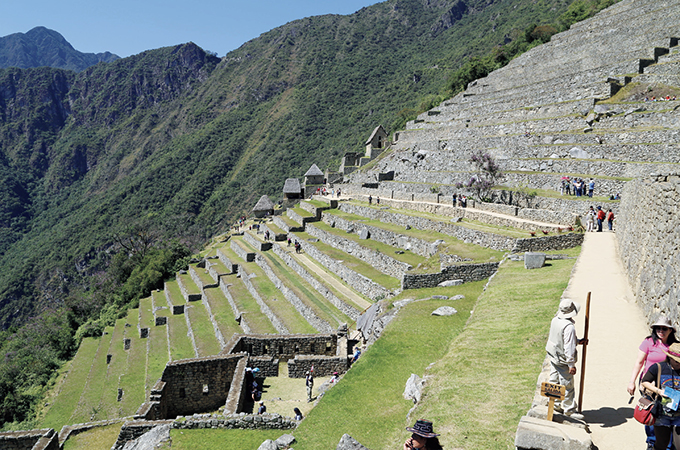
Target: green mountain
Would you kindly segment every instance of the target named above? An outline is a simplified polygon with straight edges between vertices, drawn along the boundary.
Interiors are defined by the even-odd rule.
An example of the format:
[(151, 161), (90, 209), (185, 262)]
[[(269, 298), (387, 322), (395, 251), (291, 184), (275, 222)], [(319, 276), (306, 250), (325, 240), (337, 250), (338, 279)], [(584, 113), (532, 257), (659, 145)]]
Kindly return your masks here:
[(15, 33), (0, 38), (0, 68), (16, 67), (25, 69), (45, 66), (70, 70), (79, 72), (100, 62), (110, 62), (120, 58), (116, 55), (109, 52), (99, 53), (83, 53), (76, 50), (58, 32), (42, 27), (36, 27), (25, 33)]
[(336, 168), (344, 152), (357, 151), (372, 129), (380, 123), (391, 131), (417, 110), (438, 102), (446, 91), (450, 74), (472, 56), (485, 54), (495, 47), (513, 40), (538, 24), (553, 23), (571, 2), (566, 0), (390, 0), (345, 16), (330, 15), (297, 20), (264, 34), (219, 60), (191, 43), (146, 52), (76, 72), (55, 68), (0, 69), (0, 268), (0, 323), (6, 328), (47, 307), (57, 307), (97, 292), (98, 277), (110, 262), (109, 251), (118, 235), (140, 225), (164, 237), (173, 237), (194, 245), (229, 226), (234, 218), (249, 211), (261, 195), (279, 196), (285, 177), (301, 176), (313, 162), (322, 168)]

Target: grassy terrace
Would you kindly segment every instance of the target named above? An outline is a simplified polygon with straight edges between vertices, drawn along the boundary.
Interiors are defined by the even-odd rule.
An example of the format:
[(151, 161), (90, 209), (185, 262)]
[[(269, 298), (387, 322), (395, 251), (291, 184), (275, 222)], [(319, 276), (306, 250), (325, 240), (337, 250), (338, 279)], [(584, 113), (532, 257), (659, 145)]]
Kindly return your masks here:
[[(450, 222), (450, 218), (446, 216), (442, 216), (434, 214), (406, 209), (396, 208), (390, 207), (389, 211), (396, 213), (414, 217), (420, 217), (443, 223), (450, 225), (459, 226), (470, 229), (480, 231), (516, 238), (525, 238), (527, 233), (526, 230), (520, 230), (512, 227), (492, 225), (477, 221), (467, 219), (463, 219), (459, 222), (455, 223)], [(379, 207), (373, 205), (369, 206), (367, 202), (352, 200), (351, 203), (375, 209), (379, 209)]]
[(308, 239), (317, 239), (304, 232), (297, 232), (296, 235), (328, 256), (334, 259), (341, 261), (347, 267), (369, 278), (378, 284), (386, 288), (391, 290), (400, 288), (401, 284), (400, 280), (384, 274), (365, 262), (351, 255), (341, 251), (321, 242), (309, 242)]
[[(261, 268), (255, 263), (248, 263), (242, 260), (241, 265), (249, 275), (256, 277), (248, 278), (264, 302), (281, 321), (291, 333), (317, 333), (318, 331), (313, 327), (307, 321), (293, 306), (276, 287)], [(237, 238), (233, 239), (250, 252), (256, 251), (246, 243)]]
[(184, 314), (176, 315), (168, 315), (168, 321), (167, 325), (168, 329), (169, 344), (171, 360), (175, 360), (193, 358), (196, 356), (193, 344), (188, 335), (188, 328)]
[(315, 217), (314, 215), (307, 211), (303, 209), (298, 206), (298, 207), (291, 208), (292, 210), (300, 216), (304, 218), (309, 217)]
[(312, 309), (318, 317), (327, 322), (334, 328), (343, 323), (351, 324), (353, 321), (331, 304), (311, 286), (294, 272), (278, 257), (271, 251), (263, 253), (269, 266), (279, 279), (301, 299), (304, 304)]
[[(170, 302), (174, 305), (179, 305), (187, 303), (182, 293), (178, 283), (177, 279), (173, 280), (170, 280), (165, 283), (165, 292), (170, 296)], [(167, 306), (167, 302), (162, 306)], [(157, 303), (156, 306), (160, 306)], [(156, 297), (153, 298), (156, 299)]]
[(169, 361), (168, 330), (167, 326), (155, 326), (149, 329), (148, 346), (148, 350), (146, 354), (145, 398), (148, 398), (150, 390), (161, 376), (165, 366)]
[(185, 312), (188, 316), (192, 329), (199, 357), (215, 355), (222, 349), (216, 337), (213, 326), (205, 306), (200, 302), (194, 302), (188, 307)]
[[(145, 393), (146, 364), (148, 339), (140, 339), (136, 324), (126, 328), (126, 333), (125, 337), (131, 339), (131, 345), (128, 354), (127, 372), (120, 377), (119, 386), (123, 391), (122, 401), (118, 403), (121, 417), (133, 415), (146, 398)], [(139, 310), (130, 310), (136, 313)], [(128, 314), (129, 319), (132, 314)]]
[(214, 259), (212, 260), (211, 261), (211, 265), (214, 270), (219, 274), (217, 275), (225, 275), (231, 273), (231, 268), (227, 268), (227, 267), (223, 262), (218, 259)]
[(63, 367), (63, 376), (60, 375), (59, 380), (53, 390), (56, 397), (52, 397), (52, 402), (43, 419), (40, 426), (44, 428), (53, 428), (59, 431), (63, 425), (73, 423), (70, 419), (86, 384), (91, 366), (96, 355), (102, 338), (86, 338), (83, 339), (73, 360), (72, 360)]
[[(193, 265), (195, 272), (198, 276), (199, 280), (200, 279), (204, 286), (207, 285), (215, 284), (215, 280), (210, 276), (206, 269), (198, 267), (195, 265)], [(200, 293), (200, 289), (198, 292)]]
[(292, 228), (300, 227), (302, 225), (297, 222), (293, 220), (286, 215), (284, 214), (285, 215), (278, 216), (282, 221)]
[(168, 304), (166, 299), (165, 292), (169, 292), (175, 287), (178, 289), (177, 283), (173, 279), (173, 284), (170, 286), (168, 291), (152, 291), (153, 306), (156, 308), (167, 308), (164, 310), (157, 310), (156, 313), (157, 315), (167, 315), (167, 312), (164, 314), (162, 314), (162, 311), (167, 311)]
[[(585, 195), (580, 197), (572, 195), (562, 195), (558, 190), (532, 189), (529, 191), (533, 193), (535, 192), (538, 197), (555, 198), (573, 201), (578, 201), (586, 203), (609, 203), (611, 204), (620, 202), (620, 200), (610, 200), (608, 196), (601, 196), (595, 195), (591, 198)], [(513, 189), (505, 186), (498, 186), (493, 188), (496, 190), (511, 190)], [(584, 205), (585, 210), (589, 205)], [(597, 192), (597, 185), (594, 191)]]
[(327, 202), (317, 200), (311, 199), (313, 200), (304, 200), (304, 203), (307, 203), (317, 208), (321, 208), (328, 207), (331, 205)]
[(421, 256), (405, 250), (403, 254), (396, 254), (395, 247), (370, 239), (362, 240), (357, 233), (350, 233), (334, 228), (323, 222), (317, 222), (312, 225), (330, 234), (338, 236), (352, 241), (368, 249), (373, 250), (386, 255), (398, 261), (403, 262), (415, 267), (426, 262), (427, 258)]
[(420, 230), (413, 228), (406, 230), (404, 226), (379, 221), (366, 218), (362, 216), (351, 214), (336, 209), (324, 211), (324, 214), (331, 214), (356, 223), (360, 223), (383, 229), (429, 242), (440, 240), (445, 241), (440, 247), (440, 252), (446, 254), (454, 254), (464, 258), (472, 259), (471, 263), (477, 263), (493, 261), (502, 259), (504, 252), (494, 250), (467, 243), (446, 234), (433, 231)]
[[(126, 319), (122, 318), (117, 320), (113, 331), (112, 338), (108, 353), (112, 355), (111, 361), (108, 365), (103, 389), (100, 393), (101, 397), (98, 410), (95, 420), (105, 420), (115, 418), (121, 416), (120, 404), (117, 399), (120, 376), (128, 371), (128, 353), (124, 349), (124, 339), (127, 328), (125, 327)], [(132, 370), (139, 369), (132, 367)]]
[[(204, 290), (208, 302), (211, 310), (219, 329), (226, 341), (235, 333), (243, 333), (243, 331), (235, 319), (234, 313), (227, 299), (223, 293), (219, 288), (210, 288)], [(226, 282), (226, 277), (222, 280)]]
[[(201, 290), (196, 284), (188, 273), (186, 274), (178, 274), (177, 276), (182, 282), (188, 294), (200, 294)], [(212, 280), (211, 278), (211, 282), (213, 282)]]
[(272, 233), (277, 234), (286, 234), (286, 232), (284, 231), (273, 223), (274, 222), (268, 222), (266, 225), (267, 227)]
[(93, 420), (99, 412), (101, 395), (105, 385), (107, 369), (106, 358), (111, 342), (113, 327), (106, 327), (104, 334), (99, 342), (99, 347), (91, 365), (86, 384), (79, 399), (76, 407), (68, 423), (81, 423)]

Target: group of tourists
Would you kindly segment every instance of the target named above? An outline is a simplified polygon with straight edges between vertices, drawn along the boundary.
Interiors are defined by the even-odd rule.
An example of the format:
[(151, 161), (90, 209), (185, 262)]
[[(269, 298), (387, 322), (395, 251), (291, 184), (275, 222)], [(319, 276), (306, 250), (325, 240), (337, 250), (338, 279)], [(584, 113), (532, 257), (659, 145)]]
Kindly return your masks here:
[[(371, 196), (369, 193), (368, 201), (370, 206), (372, 204), (373, 200), (372, 194)], [(376, 198), (376, 204), (379, 205), (380, 205), (380, 198), (378, 195)]]
[(674, 101), (676, 100), (676, 96), (661, 96), (657, 98), (656, 96), (652, 96), (651, 99), (647, 97), (645, 97), (644, 101), (647, 102), (667, 101)]
[(461, 194), (458, 194), (454, 193), (453, 196), (453, 206), (462, 207), (467, 207), (467, 197)]
[[(335, 189), (331, 189), (329, 190), (325, 187), (318, 187), (316, 191), (316, 195), (326, 196), (329, 195), (333, 198), (336, 194), (336, 193)], [(340, 189), (338, 188), (337, 193), (338, 198), (340, 195)]]
[(586, 231), (589, 232), (595, 232), (593, 231), (602, 232), (603, 230), (603, 225), (606, 220), (607, 226), (609, 231), (613, 231), (613, 224), (615, 217), (611, 208), (606, 213), (601, 206), (597, 206), (597, 210), (591, 205), (586, 215)]
[(587, 182), (582, 178), (564, 176), (561, 181), (560, 190), (561, 195), (573, 195), (579, 197), (587, 195), (587, 196), (592, 198), (594, 193), (595, 185), (594, 179), (590, 178)]

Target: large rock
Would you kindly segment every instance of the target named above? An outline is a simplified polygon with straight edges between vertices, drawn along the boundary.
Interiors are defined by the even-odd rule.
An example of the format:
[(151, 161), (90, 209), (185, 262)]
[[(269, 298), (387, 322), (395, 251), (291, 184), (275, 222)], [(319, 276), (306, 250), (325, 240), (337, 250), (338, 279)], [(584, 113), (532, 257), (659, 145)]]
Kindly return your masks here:
[(415, 403), (419, 402), (421, 398), (423, 386), (423, 380), (419, 376), (415, 374), (411, 374), (409, 378), (406, 383), (404, 392), (403, 397), (408, 400), (413, 400), (414, 404)]
[(546, 253), (534, 252), (526, 252), (524, 256), (524, 264), (526, 269), (535, 269), (543, 267), (545, 263), (546, 257)]
[(125, 444), (122, 450), (152, 450), (156, 449), (158, 445), (170, 439), (170, 434), (171, 424), (166, 424), (164, 425), (160, 425), (153, 428), (138, 438)]
[(579, 159), (590, 159), (590, 154), (586, 151), (578, 147), (572, 147), (574, 148), (570, 149), (569, 153), (572, 158)]
[(364, 228), (362, 228), (359, 233), (359, 238), (363, 240), (369, 239), (370, 235), (370, 233), (368, 229)]
[(284, 434), (275, 441), (279, 449), (287, 448), (288, 447), (295, 442), (295, 437), (289, 434)]
[(569, 425), (556, 423), (541, 419), (524, 416), (520, 420), (516, 433), (515, 441), (515, 445), (518, 450), (523, 450), (527, 449), (536, 450), (592, 450), (594, 447), (591, 439), (588, 433), (582, 428)]
[(271, 440), (272, 439), (268, 439), (262, 443), (258, 448), (257, 450), (279, 450), (279, 448), (275, 441)]
[(440, 316), (449, 316), (453, 315), (457, 313), (456, 309), (450, 306), (443, 306), (436, 309), (436, 310), (431, 313), (431, 315)]
[(458, 279), (456, 280), (448, 280), (438, 284), (439, 287), (448, 287), (461, 285), (463, 284), (463, 280), (462, 279)]
[(362, 445), (350, 436), (348, 434), (344, 434), (338, 444), (335, 450), (371, 450)]

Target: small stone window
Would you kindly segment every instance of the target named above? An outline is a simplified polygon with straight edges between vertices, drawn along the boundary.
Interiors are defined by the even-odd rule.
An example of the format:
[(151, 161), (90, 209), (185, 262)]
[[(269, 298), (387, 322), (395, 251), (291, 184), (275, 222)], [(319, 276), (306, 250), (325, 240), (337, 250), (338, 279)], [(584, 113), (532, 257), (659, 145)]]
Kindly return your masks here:
[(300, 347), (297, 343), (294, 348), (295, 352), (295, 354), (299, 354), (300, 352)]
[(279, 348), (278, 354), (279, 352), (279, 354), (283, 354), (284, 353), (283, 346), (284, 345), (280, 345)]
[(179, 397), (182, 398), (186, 398), (186, 393), (185, 388), (179, 388)]
[(312, 343), (310, 345), (310, 353), (313, 354), (315, 353), (315, 345), (316, 344)]
[(264, 345), (264, 354), (269, 354), (269, 347), (268, 345)]
[(331, 342), (327, 342), (326, 345), (326, 352), (329, 353), (331, 352), (332, 348), (332, 344)]

